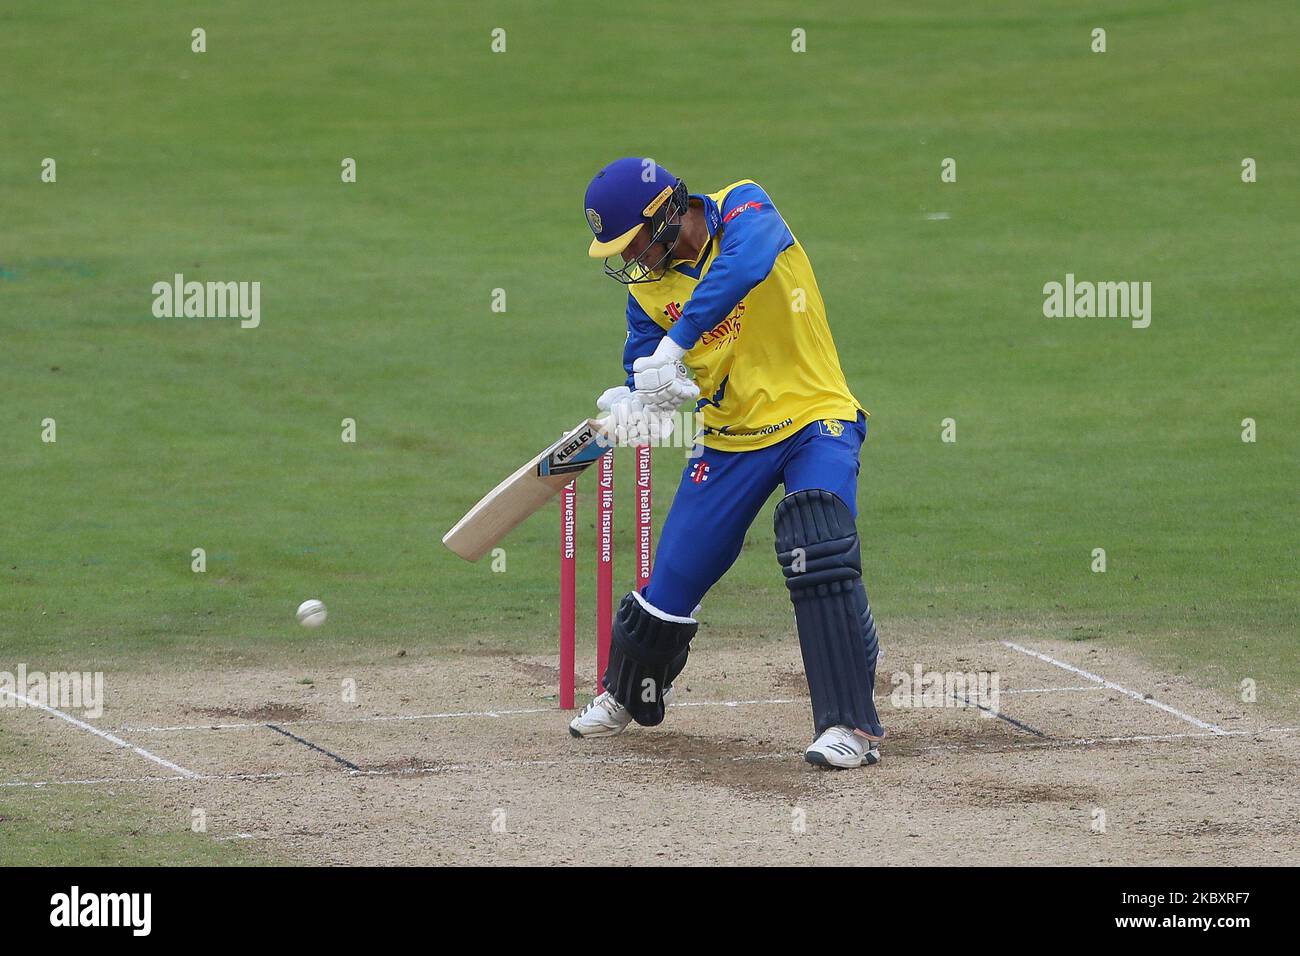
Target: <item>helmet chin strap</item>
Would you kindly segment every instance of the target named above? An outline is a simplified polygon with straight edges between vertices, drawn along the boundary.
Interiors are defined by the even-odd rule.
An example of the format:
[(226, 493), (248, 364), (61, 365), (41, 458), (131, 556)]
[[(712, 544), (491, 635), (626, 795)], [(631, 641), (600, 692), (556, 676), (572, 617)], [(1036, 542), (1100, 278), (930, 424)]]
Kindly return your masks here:
[[(665, 267), (672, 261), (673, 255), (680, 240), (683, 221), (689, 209), (689, 195), (684, 182), (679, 180), (667, 204), (659, 233), (655, 233), (651, 222), (652, 239), (649, 248), (656, 244), (662, 244), (666, 251), (659, 263), (652, 267), (642, 263), (643, 267), (650, 269)], [(676, 222), (669, 222), (673, 212), (676, 211)]]

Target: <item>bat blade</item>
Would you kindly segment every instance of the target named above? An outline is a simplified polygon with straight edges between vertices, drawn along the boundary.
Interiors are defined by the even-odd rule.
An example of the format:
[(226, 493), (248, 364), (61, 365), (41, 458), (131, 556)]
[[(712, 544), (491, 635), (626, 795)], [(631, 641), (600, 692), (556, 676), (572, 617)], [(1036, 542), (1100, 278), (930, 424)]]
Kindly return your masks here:
[(477, 561), (516, 527), (551, 500), (566, 484), (600, 458), (611, 447), (605, 439), (601, 423), (594, 419), (586, 419), (493, 488), (443, 536), (442, 541), (451, 551), (468, 561)]

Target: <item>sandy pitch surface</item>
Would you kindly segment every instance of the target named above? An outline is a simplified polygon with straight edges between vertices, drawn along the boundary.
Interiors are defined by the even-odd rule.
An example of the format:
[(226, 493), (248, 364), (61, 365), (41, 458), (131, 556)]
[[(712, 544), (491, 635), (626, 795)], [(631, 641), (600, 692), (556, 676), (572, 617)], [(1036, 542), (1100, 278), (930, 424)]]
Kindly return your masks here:
[[(824, 772), (800, 758), (811, 736), (806, 688), (796, 646), (762, 647), (762, 656), (704, 648), (695, 653), (664, 724), (601, 740), (572, 740), (556, 703), (554, 657), (460, 656), (315, 672), (310, 686), (288, 671), (242, 670), (165, 675), (110, 674), (106, 713), (89, 724), (113, 740), (34, 708), (7, 712), (5, 727), (30, 741), (34, 765), (0, 770), (0, 790), (13, 800), (40, 787), (68, 786), (142, 790), (161, 816), (188, 829), (193, 808), (205, 809), (211, 838), (266, 840), (292, 859), (322, 864), (911, 864), (1300, 864), (1300, 822), (1293, 810), (1300, 787), (1300, 729), (1269, 723), (1252, 705), (1218, 698), (1186, 681), (1153, 673), (1113, 649), (1032, 639), (918, 640), (889, 644), (877, 691), (888, 737), (880, 765), (858, 771)], [(962, 706), (896, 707), (890, 675), (919, 663), (928, 671), (993, 672), (999, 680), (996, 714)], [(342, 688), (356, 681), (356, 703), (343, 702)]]

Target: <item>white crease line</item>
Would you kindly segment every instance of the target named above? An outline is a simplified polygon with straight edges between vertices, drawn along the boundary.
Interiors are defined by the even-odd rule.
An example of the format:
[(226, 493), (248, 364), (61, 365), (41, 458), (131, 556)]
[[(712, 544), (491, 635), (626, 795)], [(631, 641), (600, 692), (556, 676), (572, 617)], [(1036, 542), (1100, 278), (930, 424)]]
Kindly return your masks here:
[[(381, 769), (288, 771), (255, 773), (194, 774), (190, 777), (164, 776), (38, 781), (0, 781), (0, 788), (34, 788), (81, 785), (271, 781), (311, 777), (378, 777), (426, 775), (496, 769), (501, 767), (524, 768), (605, 765), (668, 765), (701, 763), (700, 758), (673, 758), (626, 755), (593, 754), (583, 757), (556, 759), (520, 759), (471, 763), (451, 763), (425, 767)], [(1008, 753), (1028, 748), (1059, 748), (1196, 739), (1224, 739), (1300, 732), (1300, 727), (1284, 727), (1250, 731), (1232, 731), (1152, 735), (1138, 735), (1103, 738), (1078, 738), (1017, 743), (1009, 746), (995, 742), (970, 742), (962, 744), (939, 744), (918, 748), (916, 752), (980, 750), (998, 748)], [(730, 757), (731, 762), (743, 763), (781, 759), (797, 760), (798, 750)], [(888, 740), (884, 751), (888, 757)]]
[(51, 786), (94, 785), (114, 784), (118, 785), (181, 782), (203, 782), (219, 780), (236, 781), (276, 780), (317, 775), (317, 772), (302, 771), (298, 772), (283, 771), (262, 773), (204, 774), (194, 773), (190, 777), (174, 776), (146, 776), (129, 778), (115, 777), (42, 781), (12, 781), (0, 782), (0, 788), (31, 788), (38, 789)]
[[(273, 722), (280, 726), (349, 724), (413, 721), (443, 719), (494, 718), (561, 713), (555, 707), (542, 708), (506, 709), (484, 711), (461, 711), (406, 715), (384, 715), (349, 718), (312, 718)], [(241, 730), (265, 728), (267, 723), (243, 722), (239, 723), (150, 726), (124, 725), (118, 728), (122, 732), (149, 733), (185, 732), (209, 730)], [(723, 701), (683, 701), (668, 705), (670, 708), (768, 706), (807, 703), (807, 698), (772, 698)], [(1028, 694), (1070, 692), (1093, 692), (1106, 689), (1100, 686), (1083, 686), (1003, 690), (1001, 694)], [(877, 699), (887, 701), (887, 697)]]
[(1096, 685), (1087, 685), (1089, 686), (1057, 687), (1018, 689), (1000, 690), (1000, 695), (1023, 694), (1061, 693), (1066, 692), (1095, 692), (1107, 689)]
[[(313, 718), (285, 721), (273, 721), (278, 726), (372, 723), (465, 718), (495, 718), (511, 716), (566, 713), (554, 707), (546, 708), (508, 709), (485, 711), (464, 711), (406, 715), (388, 715), (347, 718)], [(123, 726), (118, 729), (124, 732), (153, 733), (208, 730), (253, 729), (266, 727), (268, 723), (241, 723), (165, 726)], [(750, 705), (773, 705), (799, 703), (801, 699), (755, 699), (728, 701), (686, 701), (670, 704), (670, 708), (699, 707), (724, 707), (731, 708)]]
[(109, 733), (46, 704), (33, 701), (24, 696), (5, 689), (0, 689), (1, 693), (28, 707), (37, 708), (110, 742), (119, 747), (131, 750), (137, 754), (166, 768), (174, 771), (184, 777), (192, 778), (198, 776), (195, 772), (189, 770)]
[[(1253, 736), (1258, 732), (1250, 731), (1219, 731), (1221, 732), (1177, 733), (1153, 735), (1135, 735), (1099, 738), (1076, 738), (1018, 743), (1008, 749), (1069, 747), (1119, 743), (1156, 742), (1189, 739)], [(918, 748), (918, 751), (984, 749), (991, 747), (1005, 747), (1004, 744), (992, 743), (970, 742), (965, 744), (941, 744)]]
[[(470, 771), (495, 767), (525, 768), (601, 764), (628, 765), (657, 765), (691, 762), (690, 758), (669, 758), (632, 755), (625, 756), (593, 754), (582, 758), (550, 759), (518, 759), (479, 763), (447, 763), (424, 767), (343, 770), (342, 775), (352, 777), (378, 777)], [(257, 773), (233, 773), (195, 774), (187, 778), (176, 776), (147, 776), (128, 778), (98, 778), (69, 780), (0, 782), (0, 788), (36, 788), (69, 785), (138, 784), (179, 782), (250, 781), (268, 781), (332, 775), (318, 771), (272, 771)], [(790, 753), (772, 753), (756, 756), (731, 758), (736, 761), (791, 757)]]
[[(472, 718), (562, 713), (553, 707), (509, 710), (447, 712), (410, 715), (384, 715), (348, 718), (313, 718), (285, 721), (272, 721), (278, 726), (289, 726), (319, 724), (343, 724), (424, 720), (433, 719)], [(240, 723), (158, 726), (141, 726), (125, 725), (120, 728), (123, 732), (154, 733), (211, 730), (230, 730), (266, 728), (270, 722), (245, 722)]]
[(1012, 649), (1063, 669), (1154, 707), (1201, 728), (1215, 734), (1228, 734), (1222, 728), (1176, 709), (1153, 698), (1128, 689), (1118, 684), (1040, 652), (1029, 649), (1009, 641), (1001, 641), (1003, 645)]
[(782, 698), (778, 699), (759, 699), (728, 701), (685, 701), (668, 705), (670, 707), (709, 707), (713, 706), (732, 707), (751, 705), (783, 705), (802, 702), (807, 702), (807, 698)]

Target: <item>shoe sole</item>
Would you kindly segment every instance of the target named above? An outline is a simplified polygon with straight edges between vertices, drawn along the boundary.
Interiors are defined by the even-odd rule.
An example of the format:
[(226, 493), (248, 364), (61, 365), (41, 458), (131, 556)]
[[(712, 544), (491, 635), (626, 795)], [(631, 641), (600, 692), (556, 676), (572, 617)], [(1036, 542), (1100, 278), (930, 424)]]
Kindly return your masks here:
[(855, 765), (847, 766), (832, 763), (825, 755), (814, 751), (806, 751), (804, 756), (806, 762), (823, 769), (859, 769), (864, 766), (874, 765), (880, 762), (880, 755), (878, 747), (867, 751), (859, 763)]
[(574, 738), (579, 739), (585, 739), (615, 736), (625, 731), (628, 727), (626, 726), (616, 729), (604, 729), (584, 734), (573, 727), (569, 726), (570, 735)]

